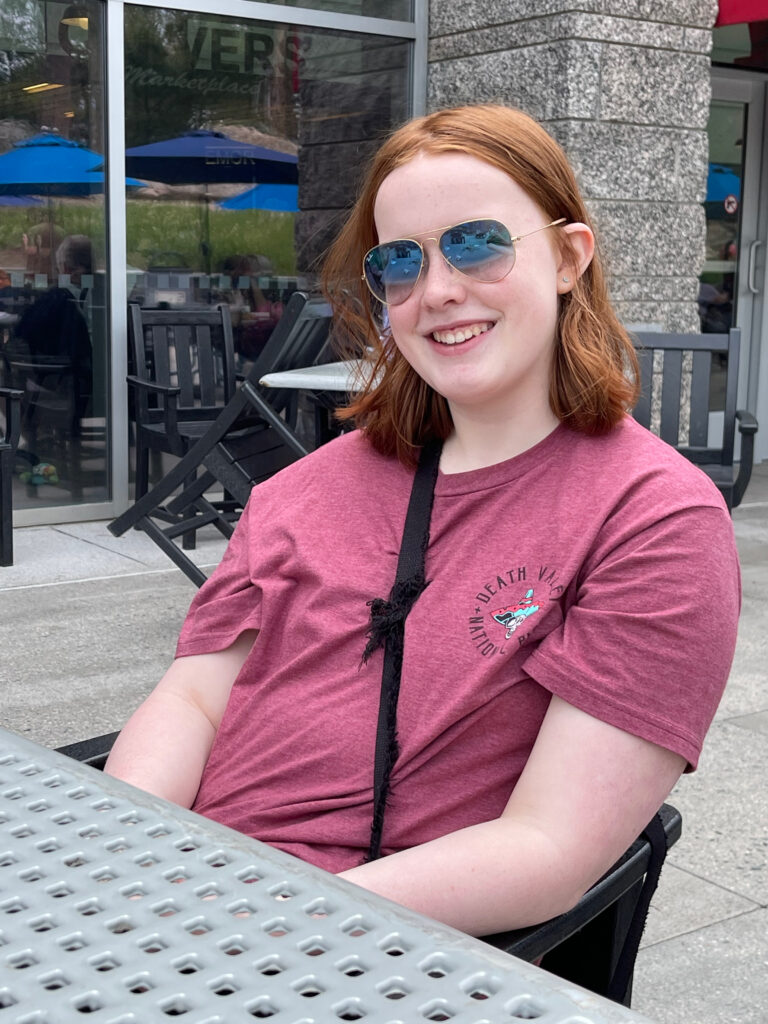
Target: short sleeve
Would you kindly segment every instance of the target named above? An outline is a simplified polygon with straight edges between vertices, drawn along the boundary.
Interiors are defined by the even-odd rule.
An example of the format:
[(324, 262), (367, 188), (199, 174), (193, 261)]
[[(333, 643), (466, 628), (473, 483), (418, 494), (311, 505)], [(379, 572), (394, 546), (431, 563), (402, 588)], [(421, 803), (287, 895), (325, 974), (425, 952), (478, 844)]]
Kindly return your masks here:
[(734, 653), (740, 601), (740, 575), (731, 521), (724, 507), (704, 506), (679, 510), (633, 534), (609, 536), (578, 582), (573, 604), (566, 611), (561, 625), (546, 637), (524, 665), (525, 671), (548, 690), (591, 715), (684, 756), (692, 769), (696, 766), (704, 738), (725, 687)]
[(220, 564), (200, 589), (191, 604), (181, 631), (176, 650), (176, 657), (215, 652), (229, 647), (243, 631), (260, 628), (261, 616), (261, 588), (253, 583), (250, 568), (251, 552), (250, 533), (254, 499), (252, 494), (240, 518)]

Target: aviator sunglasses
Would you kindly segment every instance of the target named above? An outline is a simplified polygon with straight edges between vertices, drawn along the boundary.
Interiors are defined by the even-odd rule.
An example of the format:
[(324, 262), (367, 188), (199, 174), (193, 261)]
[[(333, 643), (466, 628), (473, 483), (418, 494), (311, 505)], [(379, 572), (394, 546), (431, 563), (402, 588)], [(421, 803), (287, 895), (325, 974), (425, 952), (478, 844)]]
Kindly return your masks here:
[[(512, 236), (506, 226), (494, 219), (481, 219), (469, 221), (445, 228), (433, 229), (441, 234), (428, 236), (425, 240), (436, 241), (444, 259), (451, 267), (470, 278), (483, 283), (495, 283), (507, 276), (515, 265), (515, 243), (532, 234), (565, 223), (566, 218), (560, 218), (548, 224), (523, 234)], [(384, 305), (400, 305), (410, 297), (423, 271), (428, 265), (427, 255), (421, 243), (414, 239), (399, 239), (373, 246), (363, 258), (363, 278), (374, 297)]]

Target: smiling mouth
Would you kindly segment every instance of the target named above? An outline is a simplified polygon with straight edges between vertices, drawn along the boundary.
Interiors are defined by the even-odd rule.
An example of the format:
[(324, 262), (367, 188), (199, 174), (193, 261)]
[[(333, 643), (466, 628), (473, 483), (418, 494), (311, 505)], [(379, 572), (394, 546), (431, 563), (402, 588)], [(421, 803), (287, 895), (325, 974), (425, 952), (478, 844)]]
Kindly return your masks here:
[(446, 345), (457, 345), (490, 330), (493, 324), (489, 322), (480, 322), (475, 324), (469, 325), (453, 330), (437, 331), (433, 332), (431, 336), (436, 342)]

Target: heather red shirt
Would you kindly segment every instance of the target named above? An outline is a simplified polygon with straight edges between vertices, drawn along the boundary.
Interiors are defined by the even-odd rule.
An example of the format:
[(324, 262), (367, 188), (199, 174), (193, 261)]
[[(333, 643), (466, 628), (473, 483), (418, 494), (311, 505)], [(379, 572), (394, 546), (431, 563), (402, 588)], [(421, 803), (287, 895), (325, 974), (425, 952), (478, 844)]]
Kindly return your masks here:
[[(724, 687), (734, 650), (739, 602), (739, 574), (731, 521), (715, 486), (687, 460), (627, 417), (611, 434), (593, 439), (561, 427), (524, 454), (490, 468), (438, 477), (426, 566), (430, 584), (408, 617), (398, 719), (400, 754), (394, 769), (384, 832), (385, 854), (500, 815), (528, 757), (552, 693), (604, 721), (677, 752), (694, 765)], [(224, 649), (246, 628), (261, 632), (236, 681), (193, 809), (333, 872), (360, 862), (369, 842), (374, 744), (381, 676), (381, 650), (363, 666), (370, 598), (387, 596), (393, 580), (413, 474), (394, 459), (383, 458), (356, 432), (333, 441), (255, 488), (219, 568), (195, 596), (178, 644), (179, 657)]]

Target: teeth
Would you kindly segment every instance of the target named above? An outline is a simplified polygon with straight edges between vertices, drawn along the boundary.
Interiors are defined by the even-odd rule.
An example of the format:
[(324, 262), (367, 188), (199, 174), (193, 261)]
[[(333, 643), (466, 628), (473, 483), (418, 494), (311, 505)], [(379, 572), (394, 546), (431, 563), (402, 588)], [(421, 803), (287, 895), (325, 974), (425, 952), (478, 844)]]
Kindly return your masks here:
[(489, 330), (492, 324), (485, 322), (463, 327), (453, 331), (437, 331), (433, 332), (432, 336), (434, 340), (442, 344), (452, 345), (459, 344), (469, 339)]

